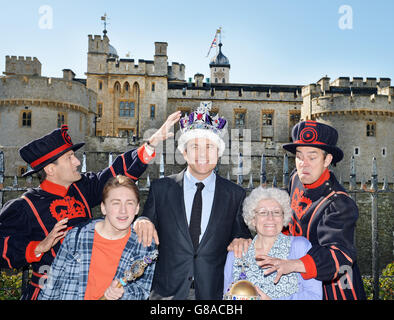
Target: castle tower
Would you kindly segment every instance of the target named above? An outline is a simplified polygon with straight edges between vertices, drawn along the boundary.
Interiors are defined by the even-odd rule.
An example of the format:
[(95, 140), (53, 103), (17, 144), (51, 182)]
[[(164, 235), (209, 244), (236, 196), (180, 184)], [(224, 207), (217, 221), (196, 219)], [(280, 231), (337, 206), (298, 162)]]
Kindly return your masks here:
[(221, 41), (219, 44), (219, 51), (217, 55), (212, 59), (209, 65), (210, 66), (211, 74), (211, 82), (214, 83), (229, 83), (229, 76), (230, 66), (229, 59), (223, 54), (221, 49), (222, 45)]
[(87, 73), (106, 73), (107, 71), (106, 67), (107, 59), (112, 58), (118, 59), (119, 58), (118, 54), (116, 50), (113, 46), (109, 44), (110, 41), (106, 34), (108, 32), (105, 30), (102, 38), (100, 35), (88, 35), (88, 60)]
[(394, 89), (389, 78), (367, 78), (353, 77), (352, 81), (349, 77), (340, 77), (331, 82), (327, 76), (316, 82), (302, 88), (303, 103), (301, 110), (301, 120), (315, 120), (332, 126), (337, 129), (339, 133), (338, 146), (343, 150), (345, 157), (338, 166), (333, 169), (337, 176), (342, 178), (344, 182), (349, 180), (349, 169), (351, 165), (351, 159), (353, 155), (357, 170), (357, 182), (371, 172), (372, 157), (376, 158), (380, 179), (386, 177), (391, 183), (393, 178), (392, 174), (394, 165), (394, 154), (392, 150), (392, 137), (391, 133), (394, 126), (394, 108), (392, 102), (394, 95)]
[(154, 66), (155, 74), (160, 75), (167, 75), (168, 71), (167, 64), (168, 57), (167, 56), (167, 46), (168, 46), (167, 42), (155, 42)]

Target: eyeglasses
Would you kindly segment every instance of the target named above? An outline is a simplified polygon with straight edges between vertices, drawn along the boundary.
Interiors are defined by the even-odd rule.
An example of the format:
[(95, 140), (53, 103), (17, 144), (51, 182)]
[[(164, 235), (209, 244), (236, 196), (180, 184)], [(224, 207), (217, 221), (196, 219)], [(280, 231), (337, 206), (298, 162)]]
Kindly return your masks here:
[(257, 216), (264, 217), (268, 217), (269, 213), (270, 214), (275, 218), (282, 217), (283, 215), (282, 211), (279, 209), (268, 210), (264, 209), (259, 209), (261, 210), (254, 210), (254, 212)]

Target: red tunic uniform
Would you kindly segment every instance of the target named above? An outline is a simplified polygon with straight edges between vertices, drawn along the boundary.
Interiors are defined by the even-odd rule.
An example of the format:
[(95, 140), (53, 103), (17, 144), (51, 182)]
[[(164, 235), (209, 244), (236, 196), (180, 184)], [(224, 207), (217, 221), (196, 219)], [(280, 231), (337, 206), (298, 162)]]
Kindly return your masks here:
[(153, 156), (149, 158), (143, 146), (138, 149), (129, 151), (117, 157), (111, 166), (98, 173), (89, 173), (83, 174), (81, 179), (73, 184), (68, 188), (52, 183), (46, 180), (37, 188), (30, 189), (19, 198), (6, 203), (0, 213), (0, 268), (20, 268), (28, 264), (32, 264), (32, 278), (27, 289), (23, 294), (22, 299), (36, 299), (45, 278), (60, 246), (60, 241), (49, 251), (39, 257), (35, 256), (34, 251), (39, 242), (45, 238), (57, 222), (67, 217), (69, 230), (78, 224), (92, 218), (91, 208), (101, 203), (102, 189), (109, 178), (120, 174), (128, 176), (136, 180), (145, 171), (148, 162)]
[(292, 174), (289, 190), (293, 212), (293, 218), (289, 225), (290, 234), (296, 236), (304, 236), (311, 242), (312, 246), (307, 255), (302, 258), (307, 272), (301, 275), (306, 279), (313, 278), (323, 281), (323, 298), (329, 300), (366, 299), (360, 272), (356, 263), (356, 249), (353, 242), (356, 223), (358, 216), (358, 209), (356, 204), (349, 196), (337, 180), (332, 172), (326, 170), (315, 184), (306, 186), (301, 183), (296, 171)]

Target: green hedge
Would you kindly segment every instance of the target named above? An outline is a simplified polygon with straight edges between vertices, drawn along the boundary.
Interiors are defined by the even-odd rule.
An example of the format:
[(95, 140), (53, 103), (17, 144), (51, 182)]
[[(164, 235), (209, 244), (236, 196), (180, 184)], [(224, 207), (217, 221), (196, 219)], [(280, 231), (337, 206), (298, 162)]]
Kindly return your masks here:
[[(379, 288), (379, 299), (384, 300), (394, 300), (394, 263), (389, 263), (382, 271), (382, 273), (379, 278), (380, 287)], [(363, 276), (364, 288), (366, 292), (367, 297), (368, 301), (373, 299), (373, 288), (372, 277), (368, 276)]]
[(20, 272), (15, 271), (14, 273), (10, 274), (10, 271), (4, 271), (0, 272), (0, 300), (19, 300), (21, 295), (22, 281), (22, 274), (23, 274), (20, 270)]

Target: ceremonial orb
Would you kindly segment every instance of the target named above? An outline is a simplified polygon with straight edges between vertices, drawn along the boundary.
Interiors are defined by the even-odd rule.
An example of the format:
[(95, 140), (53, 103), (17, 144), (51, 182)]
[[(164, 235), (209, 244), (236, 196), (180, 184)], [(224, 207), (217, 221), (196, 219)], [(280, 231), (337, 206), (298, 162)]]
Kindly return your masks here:
[(260, 297), (255, 287), (250, 281), (244, 280), (240, 280), (235, 283), (234, 283), (226, 294), (225, 297), (226, 300), (260, 300)]

